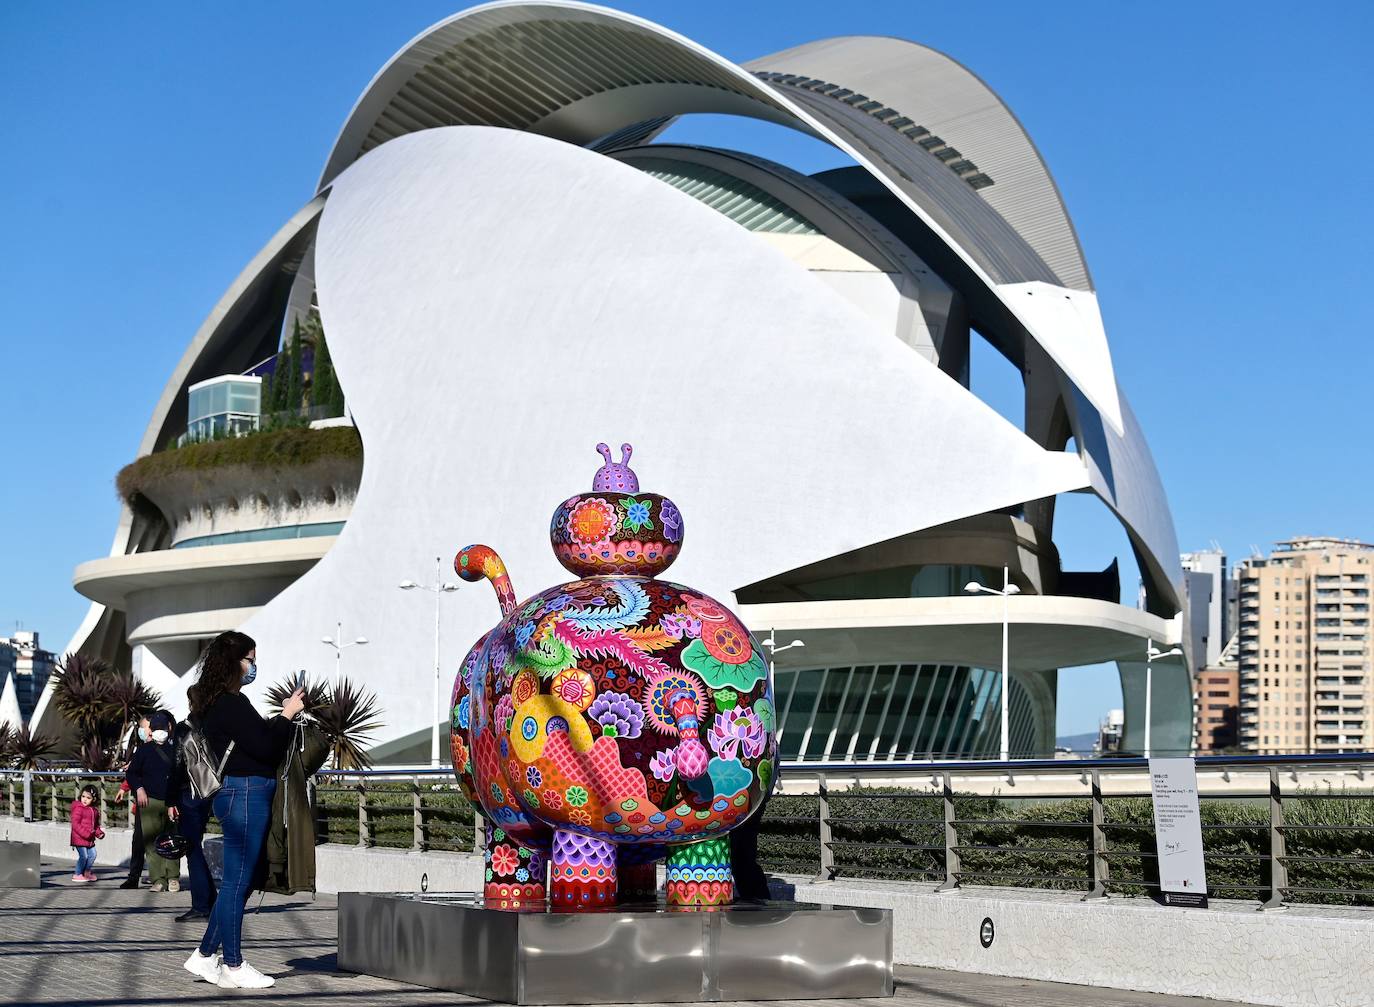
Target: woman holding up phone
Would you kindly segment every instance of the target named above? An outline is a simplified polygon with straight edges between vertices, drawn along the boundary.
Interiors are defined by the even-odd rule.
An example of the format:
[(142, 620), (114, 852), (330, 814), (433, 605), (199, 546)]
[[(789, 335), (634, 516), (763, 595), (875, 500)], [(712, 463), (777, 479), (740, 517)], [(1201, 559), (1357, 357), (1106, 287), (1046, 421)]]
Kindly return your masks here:
[(284, 702), (281, 715), (265, 720), (240, 690), (256, 678), (256, 644), (249, 636), (231, 630), (213, 639), (200, 659), (198, 680), (188, 691), (191, 718), (195, 718), (215, 755), (226, 758), (221, 789), (213, 796), (213, 809), (223, 831), (223, 879), (202, 941), (183, 966), (194, 975), (225, 988), (268, 988), (276, 981), (244, 962), (241, 947), (243, 909), (269, 824), (276, 770), (293, 735), (292, 721), (304, 708), (303, 692), (299, 688)]

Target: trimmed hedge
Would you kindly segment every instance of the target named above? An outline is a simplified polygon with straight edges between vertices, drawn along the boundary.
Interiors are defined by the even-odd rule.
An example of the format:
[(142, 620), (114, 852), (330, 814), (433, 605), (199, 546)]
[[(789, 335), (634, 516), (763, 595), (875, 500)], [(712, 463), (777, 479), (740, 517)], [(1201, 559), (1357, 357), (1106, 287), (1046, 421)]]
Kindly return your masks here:
[[(964, 883), (1087, 891), (1091, 862), (1091, 800), (955, 795), (955, 805)], [(910, 880), (943, 880), (944, 873), (942, 799), (903, 789), (856, 789), (829, 794), (835, 867), (838, 876)], [(1313, 791), (1284, 799), (1290, 902), (1374, 906), (1374, 793), (1343, 797)], [(1209, 888), (1216, 898), (1264, 899), (1269, 881), (1269, 812), (1266, 798), (1204, 799), (1200, 803)], [(1146, 797), (1107, 797), (1104, 802), (1110, 892), (1145, 896), (1158, 881), (1151, 800)], [(777, 795), (769, 803), (759, 845), (761, 860), (776, 873), (819, 874), (818, 797)], [(1354, 894), (1301, 890), (1351, 888)]]
[[(1089, 887), (1091, 802), (1087, 798), (1059, 799), (955, 795), (964, 884), (1085, 891)], [(828, 794), (836, 875), (859, 878), (938, 881), (944, 879), (943, 808), (940, 797), (900, 788), (857, 788)], [(1329, 792), (1308, 792), (1284, 800), (1289, 879), (1288, 901), (1296, 903), (1374, 906), (1374, 793), (1342, 797)], [(1263, 900), (1269, 883), (1267, 799), (1204, 799), (1200, 802), (1209, 887), (1214, 897)], [(1157, 881), (1151, 801), (1146, 797), (1107, 797), (1104, 802), (1110, 891), (1121, 895), (1146, 896)], [(776, 874), (817, 875), (820, 869), (817, 796), (777, 794), (768, 805), (758, 844), (762, 863)], [(474, 815), (455, 784), (420, 784), (429, 849), (462, 852), (473, 850)], [(414, 842), (412, 784), (398, 781), (373, 784), (367, 790), (373, 846), (410, 848)], [(358, 841), (357, 789), (321, 781), (317, 791), (317, 841), (352, 844)], [(58, 794), (56, 821), (64, 821), (82, 781), (34, 782), (34, 814), (40, 820), (50, 819), (53, 788)], [(127, 825), (127, 802), (112, 806), (111, 826)], [(1353, 889), (1353, 894), (1322, 891), (1336, 888)], [(9, 811), (0, 792), (0, 814)]]
[(358, 431), (352, 425), (318, 428), (296, 427), (256, 432), (242, 436), (192, 443), (147, 455), (125, 466), (116, 476), (116, 487), (119, 497), (131, 506), (137, 506), (149, 489), (168, 477), (179, 473), (216, 470), (231, 467), (265, 470), (301, 467), (323, 459), (360, 459), (363, 455), (363, 445)]

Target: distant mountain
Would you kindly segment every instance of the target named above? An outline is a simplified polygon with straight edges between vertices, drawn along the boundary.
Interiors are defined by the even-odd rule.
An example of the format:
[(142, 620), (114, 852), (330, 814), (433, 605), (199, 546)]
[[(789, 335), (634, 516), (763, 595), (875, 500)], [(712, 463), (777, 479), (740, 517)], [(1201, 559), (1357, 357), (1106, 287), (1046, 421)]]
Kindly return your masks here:
[(1056, 746), (1060, 748), (1066, 748), (1072, 751), (1091, 753), (1098, 738), (1098, 732), (1090, 732), (1080, 734), (1061, 736), (1056, 739)]

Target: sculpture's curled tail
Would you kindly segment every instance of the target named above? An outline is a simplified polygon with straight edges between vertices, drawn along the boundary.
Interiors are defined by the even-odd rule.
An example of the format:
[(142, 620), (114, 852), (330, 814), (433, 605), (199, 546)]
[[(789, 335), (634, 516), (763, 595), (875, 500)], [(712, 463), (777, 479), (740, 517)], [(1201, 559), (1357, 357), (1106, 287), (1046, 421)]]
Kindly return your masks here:
[(459, 551), (454, 561), (455, 572), (465, 581), (476, 582), (485, 579), (490, 580), (497, 594), (503, 617), (508, 615), (516, 608), (517, 600), (504, 564), (497, 553), (487, 545), (473, 544)]

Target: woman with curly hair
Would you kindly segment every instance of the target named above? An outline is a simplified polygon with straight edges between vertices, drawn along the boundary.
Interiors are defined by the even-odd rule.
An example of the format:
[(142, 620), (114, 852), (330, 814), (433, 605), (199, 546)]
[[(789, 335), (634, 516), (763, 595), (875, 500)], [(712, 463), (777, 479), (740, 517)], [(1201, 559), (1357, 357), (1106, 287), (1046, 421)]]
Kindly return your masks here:
[(191, 722), (203, 732), (214, 755), (224, 761), (222, 788), (213, 796), (213, 809), (223, 831), (223, 879), (202, 941), (183, 966), (194, 975), (225, 988), (267, 988), (276, 982), (243, 961), (241, 946), (243, 909), (268, 828), (277, 767), (282, 761), (293, 732), (291, 721), (304, 709), (303, 691), (298, 689), (285, 701), (280, 715), (264, 720), (240, 690), (256, 678), (256, 641), (241, 632), (228, 631), (213, 639), (200, 659), (197, 682), (188, 689)]

